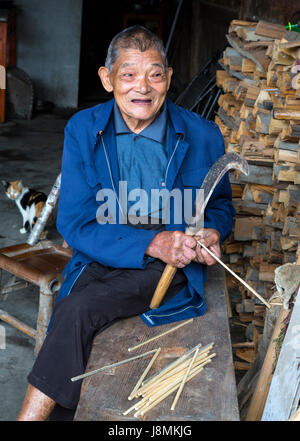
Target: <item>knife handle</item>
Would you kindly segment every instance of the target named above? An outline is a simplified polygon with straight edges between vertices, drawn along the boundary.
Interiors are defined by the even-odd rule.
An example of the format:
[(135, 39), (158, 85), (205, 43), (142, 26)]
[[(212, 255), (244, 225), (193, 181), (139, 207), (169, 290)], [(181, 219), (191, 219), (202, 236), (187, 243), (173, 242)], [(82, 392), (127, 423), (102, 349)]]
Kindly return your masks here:
[(158, 308), (166, 292), (169, 287), (176, 272), (177, 268), (169, 264), (167, 264), (162, 274), (155, 291), (151, 301), (150, 308), (153, 309)]

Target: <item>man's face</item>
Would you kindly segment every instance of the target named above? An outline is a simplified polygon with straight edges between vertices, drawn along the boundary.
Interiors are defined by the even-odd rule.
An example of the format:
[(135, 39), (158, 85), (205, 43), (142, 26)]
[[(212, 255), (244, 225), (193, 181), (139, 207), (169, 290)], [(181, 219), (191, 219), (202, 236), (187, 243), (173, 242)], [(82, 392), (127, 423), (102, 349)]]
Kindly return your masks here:
[(103, 85), (106, 90), (113, 93), (121, 113), (125, 121), (131, 130), (140, 131), (152, 122), (158, 114), (164, 102), (170, 83), (172, 72), (170, 67), (166, 73), (162, 56), (156, 49), (150, 49), (144, 52), (134, 49), (121, 49), (119, 57), (116, 61), (111, 72), (106, 68), (102, 66), (99, 70), (99, 75)]

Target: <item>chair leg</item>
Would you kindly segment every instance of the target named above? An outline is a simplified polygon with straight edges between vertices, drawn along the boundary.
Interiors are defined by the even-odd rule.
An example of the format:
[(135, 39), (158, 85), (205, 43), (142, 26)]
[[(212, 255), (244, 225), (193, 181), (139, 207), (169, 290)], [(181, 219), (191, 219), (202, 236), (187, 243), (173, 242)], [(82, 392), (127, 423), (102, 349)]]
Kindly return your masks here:
[(48, 290), (44, 290), (40, 287), (39, 308), (37, 322), (36, 341), (34, 353), (36, 357), (40, 349), (46, 336), (46, 333), (53, 309), (56, 296), (56, 292), (51, 292)]

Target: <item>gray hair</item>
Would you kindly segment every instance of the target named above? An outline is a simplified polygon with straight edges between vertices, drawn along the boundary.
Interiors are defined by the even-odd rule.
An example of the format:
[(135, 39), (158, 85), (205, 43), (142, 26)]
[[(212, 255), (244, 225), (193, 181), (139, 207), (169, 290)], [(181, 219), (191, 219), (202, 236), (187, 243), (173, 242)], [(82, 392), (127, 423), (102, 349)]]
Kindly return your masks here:
[(137, 24), (126, 29), (115, 35), (111, 42), (109, 46), (105, 63), (105, 67), (112, 71), (113, 66), (120, 54), (120, 49), (127, 49), (132, 48), (137, 49), (143, 52), (150, 49), (154, 49), (161, 53), (165, 67), (166, 71), (168, 67), (168, 63), (165, 49), (163, 43), (159, 37), (155, 34), (146, 28)]

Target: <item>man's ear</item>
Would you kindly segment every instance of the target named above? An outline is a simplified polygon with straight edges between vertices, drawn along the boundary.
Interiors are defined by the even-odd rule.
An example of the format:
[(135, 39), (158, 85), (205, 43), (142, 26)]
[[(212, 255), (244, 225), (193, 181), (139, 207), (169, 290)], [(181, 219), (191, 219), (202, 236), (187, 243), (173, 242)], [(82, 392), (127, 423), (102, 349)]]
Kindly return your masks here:
[(173, 69), (172, 67), (168, 67), (167, 76), (168, 86), (167, 84), (167, 89), (169, 89), (171, 81), (171, 78), (173, 73)]
[(104, 88), (107, 92), (112, 92), (113, 90), (113, 86), (110, 80), (110, 73), (109, 69), (103, 66), (101, 66), (98, 71), (98, 75), (99, 75), (101, 81)]

